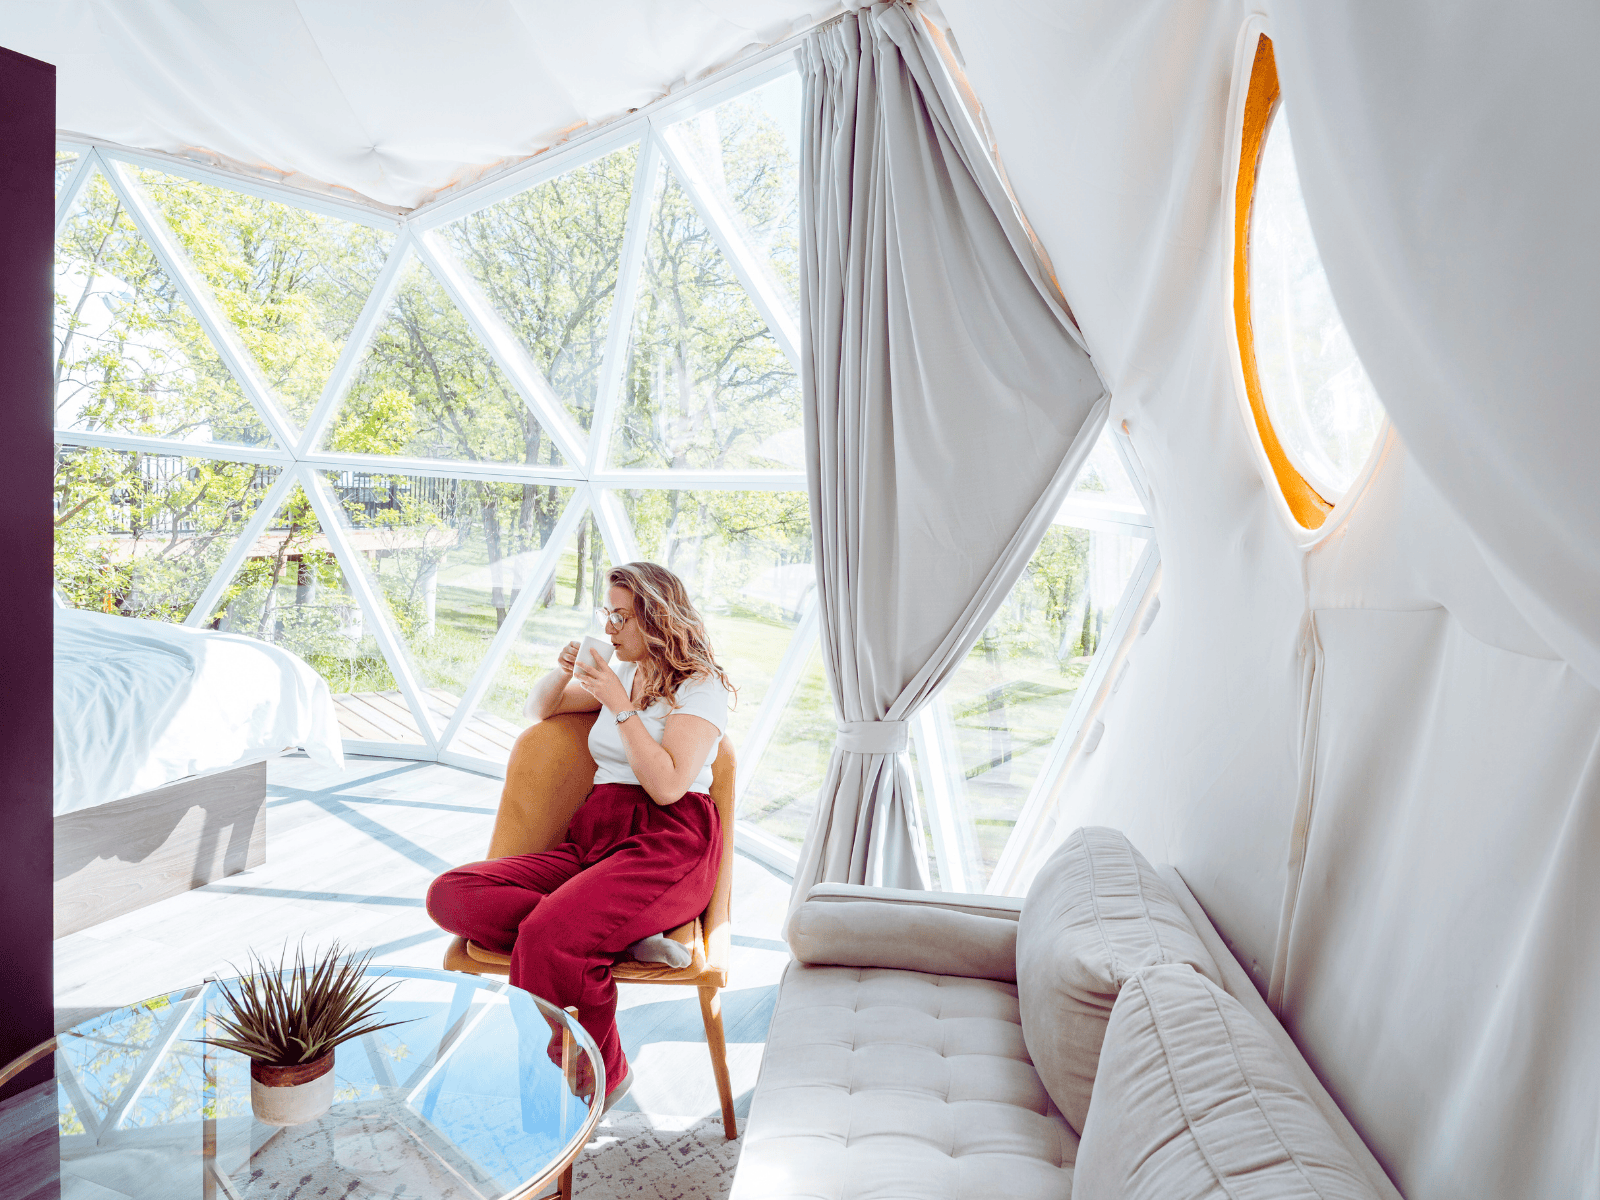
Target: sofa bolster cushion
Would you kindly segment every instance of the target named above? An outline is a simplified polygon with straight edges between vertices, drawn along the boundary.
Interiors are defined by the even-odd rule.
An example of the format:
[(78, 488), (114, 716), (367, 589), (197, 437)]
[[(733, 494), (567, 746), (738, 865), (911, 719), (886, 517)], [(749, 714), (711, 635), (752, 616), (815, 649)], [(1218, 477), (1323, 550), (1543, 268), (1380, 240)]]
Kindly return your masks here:
[(881, 887), (853, 884), (822, 882), (812, 886), (807, 895), (806, 900), (841, 902), (869, 900), (926, 907), (932, 906), (969, 913), (973, 915), (995, 917), (1014, 921), (1019, 918), (1023, 900), (1019, 897)]
[(1106, 1024), (1122, 984), (1142, 967), (1185, 962), (1221, 985), (1221, 973), (1176, 898), (1122, 832), (1090, 826), (1076, 830), (1042, 867), (1025, 900), (1017, 932), (1017, 981), (1023, 1031), (1030, 1058), (1057, 1106), (1075, 1130), (1083, 1130)]
[(1271, 1197), (1275, 1200), (1376, 1200), (1377, 1194), (1310, 1098), (1296, 1084), (1293, 1070), (1267, 1033), (1235, 999), (1184, 964), (1146, 968), (1124, 983), (1111, 1015), (1076, 1162), (1073, 1200), (1219, 1200), (1243, 1197)]
[(1017, 922), (1000, 918), (977, 916), (940, 907), (870, 901), (807, 901), (796, 909), (788, 922), (787, 937), (792, 952), (800, 962), (815, 965), (888, 968), (933, 974), (1015, 982)]

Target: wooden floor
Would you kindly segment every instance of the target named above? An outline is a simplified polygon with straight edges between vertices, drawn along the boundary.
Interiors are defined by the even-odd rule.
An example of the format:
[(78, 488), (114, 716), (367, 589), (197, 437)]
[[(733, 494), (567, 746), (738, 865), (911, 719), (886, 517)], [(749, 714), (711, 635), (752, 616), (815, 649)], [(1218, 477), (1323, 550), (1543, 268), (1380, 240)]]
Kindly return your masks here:
[[(342, 734), (347, 738), (368, 741), (404, 743), (419, 743), (424, 740), (403, 696), (399, 691), (338, 694), (333, 697)], [(506, 762), (515, 739), (522, 731), (519, 726), (488, 713), (476, 712), (466, 721), (451, 742), (451, 748), (494, 761)], [(442, 731), (455, 712), (460, 698), (442, 687), (426, 692), (436, 728)]]
[[(269, 764), (267, 861), (263, 865), (56, 941), (56, 1023), (59, 1030), (100, 1012), (227, 973), (251, 951), (272, 955), (303, 937), (311, 948), (336, 938), (355, 949), (375, 948), (379, 962), (438, 967), (448, 938), (426, 915), (422, 902), (428, 883), (443, 869), (480, 858), (486, 850), (501, 781), (438, 764), (352, 757), (343, 771), (325, 769), (297, 754)], [(688, 989), (623, 985), (618, 1019), (626, 1052), (635, 1067), (635, 1085), (619, 1108), (645, 1112), (658, 1129), (681, 1129), (718, 1109), (695, 992)], [(789, 881), (741, 854), (735, 857), (732, 987), (723, 995), (729, 1058), (741, 1118), (747, 1111), (780, 976), (789, 956), (780, 933)]]

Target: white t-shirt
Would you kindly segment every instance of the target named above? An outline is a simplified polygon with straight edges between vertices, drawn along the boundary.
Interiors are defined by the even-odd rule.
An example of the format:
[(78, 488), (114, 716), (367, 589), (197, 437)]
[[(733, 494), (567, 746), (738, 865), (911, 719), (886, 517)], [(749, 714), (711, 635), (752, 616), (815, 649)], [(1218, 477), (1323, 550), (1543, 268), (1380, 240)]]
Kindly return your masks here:
[[(639, 721), (658, 743), (663, 739), (667, 716), (684, 714), (699, 717), (713, 724), (720, 735), (727, 730), (729, 692), (715, 676), (688, 681), (680, 686), (676, 695), (679, 707), (671, 708), (664, 699), (629, 720)], [(602, 708), (589, 734), (588, 745), (597, 765), (594, 785), (610, 783), (640, 785), (628, 759), (621, 735), (612, 713)], [(707, 793), (712, 782), (712, 760), (716, 757), (714, 745), (702, 769), (686, 790)], [(637, 663), (617, 663), (616, 672), (623, 686), (631, 692)]]

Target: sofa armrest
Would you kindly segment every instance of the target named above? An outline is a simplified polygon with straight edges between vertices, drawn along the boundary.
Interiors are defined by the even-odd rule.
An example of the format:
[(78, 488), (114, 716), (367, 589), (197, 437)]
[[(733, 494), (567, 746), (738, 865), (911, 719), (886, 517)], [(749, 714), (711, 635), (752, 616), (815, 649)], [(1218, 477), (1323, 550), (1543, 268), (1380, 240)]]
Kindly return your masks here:
[(934, 905), (902, 903), (877, 899), (857, 900), (831, 896), (807, 900), (792, 913), (787, 926), (787, 941), (797, 960), (806, 964), (885, 968), (1016, 982), (1016, 922)]
[(813, 886), (807, 894), (806, 901), (827, 903), (871, 901), (892, 904), (945, 909), (974, 915), (1015, 921), (1019, 919), (1023, 903), (1022, 897), (997, 896), (985, 894), (942, 892), (836, 883), (820, 883)]

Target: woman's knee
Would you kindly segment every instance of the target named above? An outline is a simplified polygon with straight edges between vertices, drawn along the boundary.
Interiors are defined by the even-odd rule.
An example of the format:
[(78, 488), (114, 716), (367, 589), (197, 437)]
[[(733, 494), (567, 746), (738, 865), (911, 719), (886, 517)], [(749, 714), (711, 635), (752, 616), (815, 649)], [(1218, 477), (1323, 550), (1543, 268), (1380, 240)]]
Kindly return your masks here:
[(482, 881), (469, 866), (447, 871), (436, 877), (430, 884), (425, 897), (425, 909), (434, 922), (452, 933), (463, 934), (462, 930), (456, 928), (464, 911), (470, 910), (469, 895), (481, 887)]

